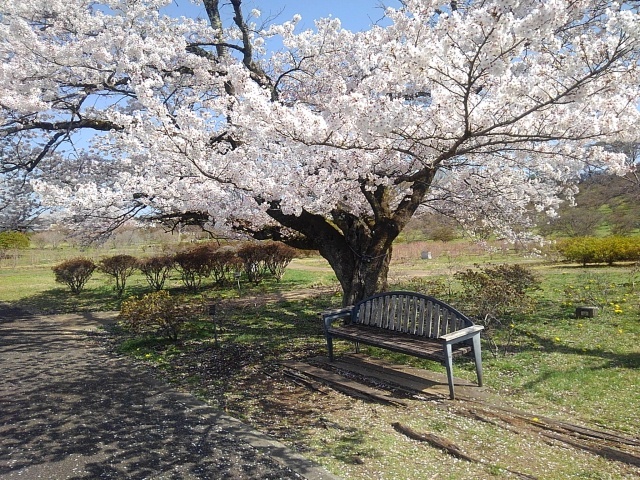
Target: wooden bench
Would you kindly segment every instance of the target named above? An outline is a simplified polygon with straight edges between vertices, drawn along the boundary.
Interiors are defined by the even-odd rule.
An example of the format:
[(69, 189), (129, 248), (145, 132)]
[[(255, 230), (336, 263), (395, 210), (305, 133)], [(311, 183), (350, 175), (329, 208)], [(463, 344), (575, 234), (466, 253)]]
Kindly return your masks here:
[(338, 338), (356, 342), (356, 352), (360, 343), (378, 347), (418, 357), (440, 361), (446, 368), (451, 400), (455, 399), (452, 360), (453, 356), (473, 352), (477, 375), (478, 385), (482, 387), (482, 371), (480, 333), (485, 327), (475, 324), (463, 314), (445, 303), (432, 297), (413, 292), (393, 291), (375, 295), (358, 303), (354, 306), (322, 312), (325, 336), (327, 341), (329, 361), (333, 362), (333, 339)]

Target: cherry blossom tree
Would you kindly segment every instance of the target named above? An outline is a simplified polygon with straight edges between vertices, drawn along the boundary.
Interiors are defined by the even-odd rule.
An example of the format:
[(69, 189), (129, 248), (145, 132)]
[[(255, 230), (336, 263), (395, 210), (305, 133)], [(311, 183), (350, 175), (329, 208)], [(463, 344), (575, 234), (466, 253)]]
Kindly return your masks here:
[(105, 231), (131, 217), (182, 221), (318, 249), (336, 272), (347, 304), (385, 288), (393, 242), (412, 216), (428, 209), (453, 217), (462, 225), (513, 236), (531, 226), (530, 216), (544, 212), (553, 216), (560, 201), (574, 193), (573, 180), (588, 166), (623, 171), (625, 156), (600, 145), (633, 141), (637, 127), (639, 28), (636, 2), (617, 3), (597, 0), (550, 0), (542, 2), (510, 0), (466, 1), (404, 0), (399, 8), (386, 8), (384, 22), (360, 33), (344, 30), (337, 19), (318, 19), (314, 30), (296, 32), (299, 16), (280, 24), (261, 23), (260, 11), (244, 11), (240, 0), (203, 0), (207, 21), (162, 15), (166, 0), (23, 0), (1, 0), (0, 135), (3, 172), (26, 171), (43, 200), (92, 231)]
[(1, 180), (0, 187), (0, 232), (12, 230), (19, 231), (27, 231), (37, 220), (38, 216), (43, 210), (39, 204), (37, 197), (34, 194), (29, 181), (24, 179), (23, 175), (14, 173), (0, 176)]

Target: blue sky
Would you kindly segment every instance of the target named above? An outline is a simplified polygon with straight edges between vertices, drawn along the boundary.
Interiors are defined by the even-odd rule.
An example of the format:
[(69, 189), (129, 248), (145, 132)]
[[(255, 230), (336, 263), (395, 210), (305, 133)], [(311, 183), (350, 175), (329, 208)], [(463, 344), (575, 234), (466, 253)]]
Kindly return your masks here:
[[(313, 28), (315, 19), (329, 16), (340, 19), (344, 28), (354, 31), (365, 30), (382, 18), (384, 10), (382, 4), (395, 7), (399, 7), (399, 0), (281, 0), (243, 0), (243, 5), (246, 13), (255, 8), (261, 11), (261, 21), (277, 15), (274, 23), (281, 23), (289, 20), (297, 13), (303, 17), (297, 28), (298, 32), (308, 29)], [(167, 14), (177, 17), (182, 16), (207, 19), (207, 15), (202, 2), (193, 2), (189, 0), (173, 0), (166, 10)], [(74, 139), (78, 142), (75, 146), (86, 146), (80, 135), (75, 135)], [(230, 12), (230, 6), (226, 5), (222, 12)], [(221, 0), (227, 4), (229, 0)]]
[[(300, 30), (313, 28), (313, 21), (318, 18), (332, 16), (340, 19), (344, 28), (357, 31), (366, 29), (382, 17), (383, 11), (381, 0), (244, 0), (243, 4), (246, 11), (256, 8), (261, 11), (263, 20), (282, 12), (277, 18), (276, 23), (283, 22), (289, 20), (297, 13), (303, 16), (299, 26)], [(206, 13), (202, 4), (195, 5), (188, 0), (174, 0), (168, 11), (170, 15), (206, 18)], [(399, 0), (384, 0), (384, 5), (399, 6)]]

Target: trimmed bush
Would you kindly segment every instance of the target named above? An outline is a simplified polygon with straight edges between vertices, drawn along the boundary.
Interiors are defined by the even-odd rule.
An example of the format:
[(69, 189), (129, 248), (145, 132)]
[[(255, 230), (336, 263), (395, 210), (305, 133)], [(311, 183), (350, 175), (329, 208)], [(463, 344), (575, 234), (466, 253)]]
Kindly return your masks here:
[(115, 290), (118, 298), (122, 297), (126, 285), (126, 281), (135, 271), (138, 265), (138, 261), (135, 257), (128, 255), (116, 255), (114, 256), (105, 258), (100, 261), (98, 267), (100, 271), (114, 278), (115, 282)]
[(284, 244), (276, 242), (270, 242), (263, 245), (262, 247), (264, 254), (264, 261), (267, 269), (276, 279), (279, 282), (282, 278), (288, 265), (297, 255), (297, 250)]
[(222, 247), (212, 252), (211, 257), (211, 272), (217, 285), (222, 286), (226, 284), (228, 280), (232, 279), (233, 273), (242, 269), (242, 261), (239, 259), (234, 250), (229, 247)]
[(180, 296), (171, 297), (165, 289), (160, 291), (147, 294), (140, 298), (135, 297), (123, 301), (120, 313), (120, 322), (123, 326), (136, 334), (152, 334), (176, 341), (186, 323), (198, 319), (204, 312), (202, 303), (190, 303), (187, 298)]
[(64, 284), (68, 286), (74, 294), (80, 293), (92, 275), (96, 267), (95, 263), (88, 258), (78, 257), (63, 262), (53, 267), (52, 267), (55, 277), (56, 282)]
[(175, 254), (174, 261), (179, 272), (183, 283), (188, 290), (197, 291), (201, 286), (203, 279), (210, 276), (212, 271), (212, 262), (214, 249), (209, 245), (201, 245)]
[(246, 243), (238, 250), (237, 255), (242, 261), (245, 272), (249, 281), (257, 285), (263, 280), (268, 270), (266, 261), (267, 255), (261, 243)]
[(144, 275), (150, 287), (155, 291), (159, 291), (163, 289), (165, 282), (168, 277), (170, 271), (174, 266), (175, 262), (173, 256), (163, 255), (156, 256), (142, 259), (138, 261), (137, 267)]
[(559, 252), (569, 261), (580, 263), (585, 266), (589, 263), (596, 263), (598, 256), (597, 239), (594, 237), (579, 237), (566, 240), (560, 243), (558, 247)]

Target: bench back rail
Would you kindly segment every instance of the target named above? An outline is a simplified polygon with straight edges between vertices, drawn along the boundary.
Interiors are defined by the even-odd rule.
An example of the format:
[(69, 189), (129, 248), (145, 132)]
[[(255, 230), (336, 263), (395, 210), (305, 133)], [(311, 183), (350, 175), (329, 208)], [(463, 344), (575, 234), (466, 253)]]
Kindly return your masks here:
[(355, 305), (351, 312), (351, 323), (374, 327), (429, 338), (438, 338), (444, 335), (473, 325), (473, 322), (461, 313), (447, 304), (432, 297), (417, 293), (400, 291), (379, 294), (364, 300)]

